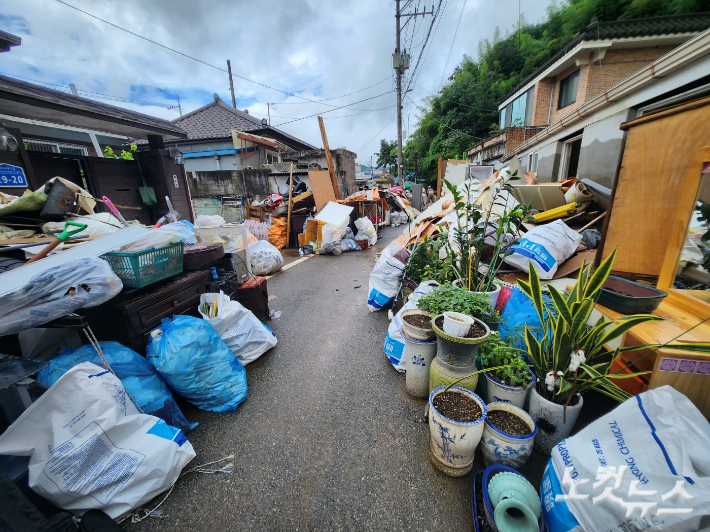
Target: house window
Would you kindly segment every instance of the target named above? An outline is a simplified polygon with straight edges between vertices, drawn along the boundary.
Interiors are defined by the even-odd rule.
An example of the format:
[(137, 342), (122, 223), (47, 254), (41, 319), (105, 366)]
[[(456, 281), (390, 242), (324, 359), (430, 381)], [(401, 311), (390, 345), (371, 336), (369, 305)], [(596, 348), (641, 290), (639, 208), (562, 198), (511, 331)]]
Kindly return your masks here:
[(558, 104), (558, 109), (561, 109), (575, 103), (576, 99), (579, 76), (579, 69), (577, 71), (561, 80)]
[(532, 125), (533, 117), (534, 91), (534, 86), (511, 102), (500, 112), (500, 123), (501, 127), (519, 127)]
[(558, 176), (558, 181), (561, 181), (570, 177), (577, 177), (578, 166), (582, 141), (582, 135), (577, 136), (567, 140), (562, 143), (562, 155), (560, 169)]
[(536, 174), (537, 174), (538, 168), (538, 151), (535, 152), (528, 155), (528, 171), (530, 171)]
[(88, 156), (88, 149), (86, 146), (33, 139), (24, 139), (25, 145), (25, 149), (29, 151), (36, 151), (48, 153), (57, 153), (73, 155)]
[(506, 127), (506, 108), (504, 108), (500, 110), (500, 116), (499, 125), (501, 129)]

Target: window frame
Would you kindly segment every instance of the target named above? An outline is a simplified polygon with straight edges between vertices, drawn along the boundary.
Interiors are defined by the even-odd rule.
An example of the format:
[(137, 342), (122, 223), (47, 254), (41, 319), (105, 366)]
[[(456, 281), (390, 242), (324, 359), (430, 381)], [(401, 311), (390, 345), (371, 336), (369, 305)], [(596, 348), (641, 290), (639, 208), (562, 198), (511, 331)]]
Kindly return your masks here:
[[(532, 171), (537, 177), (539, 158), (539, 150), (537, 150), (528, 155), (528, 171)], [(534, 165), (532, 164), (534, 160)]]
[(562, 141), (563, 147), (560, 165), (556, 182), (562, 181), (567, 178), (566, 176), (569, 166), (570, 159), (571, 155), (572, 144), (578, 140), (581, 140), (584, 134), (582, 133), (564, 141)]
[[(576, 98), (578, 90), (580, 70), (579, 68), (575, 71), (564, 78), (560, 80), (559, 84), (558, 101), (558, 110), (568, 107), (576, 102)], [(563, 103), (562, 99), (563, 93), (563, 85), (567, 82), (573, 78), (575, 78), (573, 99), (567, 103)], [(569, 97), (569, 93), (564, 95)]]

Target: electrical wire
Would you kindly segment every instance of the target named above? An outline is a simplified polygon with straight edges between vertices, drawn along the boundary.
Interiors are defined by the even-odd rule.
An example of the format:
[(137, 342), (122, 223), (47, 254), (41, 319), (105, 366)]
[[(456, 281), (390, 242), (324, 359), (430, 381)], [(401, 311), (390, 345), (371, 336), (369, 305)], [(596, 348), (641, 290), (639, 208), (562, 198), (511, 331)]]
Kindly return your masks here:
[(443, 82), (454, 45), (457, 35), (460, 24), (467, 1), (468, 0), (464, 0), (459, 18), (456, 27), (452, 41), (451, 45), (443, 71), (440, 83), (440, 86), (443, 86)]
[[(346, 108), (359, 103), (370, 100), (375, 99), (394, 92), (391, 90), (384, 93), (349, 104), (337, 107), (324, 111), (319, 112), (314, 114), (291, 120), (287, 122), (283, 122), (273, 127), (279, 127), (283, 125), (313, 117), (321, 115), (327, 113), (332, 112), (336, 110)], [(363, 109), (353, 109), (351, 110), (370, 111)]]
[(418, 84), (416, 86), (437, 97), (444, 101), (457, 105), (461, 106), (475, 109), (479, 110), (495, 112), (497, 113), (499, 111), (496, 109), (492, 109), (473, 106), (451, 100), (446, 99), (441, 95), (433, 92), (429, 90)]
[[(229, 74), (228, 70), (222, 68), (190, 55), (172, 48), (115, 24), (90, 13), (68, 3), (63, 0), (55, 0), (59, 3), (125, 32), (189, 59), (193, 60), (202, 64), (220, 71)], [(231, 76), (281, 93), (290, 96), (312, 103), (320, 103), (327, 106), (338, 108), (348, 107), (342, 106), (338, 107), (315, 100), (300, 96), (299, 95), (258, 82), (244, 76), (232, 73)], [(360, 102), (356, 102), (348, 105), (353, 105)]]
[(396, 115), (396, 110), (393, 114), (382, 129), (371, 138), (370, 140), (357, 150), (357, 153), (361, 151), (371, 143), (376, 138), (393, 122)]
[[(476, 140), (482, 140), (482, 137), (477, 137), (451, 127), (445, 124), (439, 120), (432, 116), (429, 117), (444, 127), (453, 131), (457, 132), (470, 138)], [(417, 104), (408, 96), (406, 97), (418, 108), (424, 113), (428, 113), (428, 111)]]
[[(428, 57), (429, 52), (431, 49), (431, 45), (428, 50), (426, 48), (426, 53), (422, 62), (422, 67), (416, 74), (416, 80), (414, 80), (415, 84), (418, 80), (420, 75), (423, 70), (423, 66), (426, 61)], [(434, 30), (434, 36), (432, 37), (432, 41), (438, 31), (438, 28), (443, 17), (443, 13), (437, 22), (436, 27)], [(445, 0), (442, 8), (441, 9), (441, 13), (445, 11), (448, 1), (449, 0)], [(414, 73), (411, 78), (414, 79)], [(409, 90), (409, 86), (408, 84), (407, 90)], [(426, 47), (426, 42), (425, 45)]]
[(429, 40), (434, 24), (441, 12), (441, 7), (443, 0), (439, 0), (439, 4), (437, 10), (433, 16), (432, 20), (423, 45), (414, 68), (410, 76), (410, 80), (405, 91), (406, 92), (409, 88), (421, 61), (423, 53)]
[[(325, 98), (317, 101), (318, 102), (329, 101), (335, 99), (341, 98), (347, 96), (361, 92), (381, 84), (390, 79), (390, 75), (382, 80), (374, 84), (364, 88), (357, 91), (334, 97), (329, 98)], [(299, 105), (311, 103), (312, 102), (273, 102), (277, 105)]]

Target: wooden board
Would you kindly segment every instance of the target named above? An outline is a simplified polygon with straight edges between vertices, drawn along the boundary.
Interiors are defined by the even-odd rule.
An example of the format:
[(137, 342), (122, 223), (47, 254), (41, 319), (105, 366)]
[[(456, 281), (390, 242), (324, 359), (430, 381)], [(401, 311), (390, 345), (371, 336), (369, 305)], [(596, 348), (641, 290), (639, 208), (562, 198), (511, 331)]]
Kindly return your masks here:
[(710, 111), (710, 98), (706, 98), (704, 106), (694, 102), (671, 114), (659, 113), (658, 117), (643, 117), (627, 125), (629, 129), (612, 207), (604, 241), (602, 254), (605, 258), (617, 247), (617, 252), (614, 270), (619, 271), (658, 276), (661, 271), (671, 235), (669, 228), (673, 227), (689, 166), (697, 149), (710, 144), (710, 122), (707, 118)]
[(308, 174), (317, 210), (319, 210), (330, 201), (335, 201), (336, 199), (332, 185), (329, 172), (327, 171), (309, 171)]

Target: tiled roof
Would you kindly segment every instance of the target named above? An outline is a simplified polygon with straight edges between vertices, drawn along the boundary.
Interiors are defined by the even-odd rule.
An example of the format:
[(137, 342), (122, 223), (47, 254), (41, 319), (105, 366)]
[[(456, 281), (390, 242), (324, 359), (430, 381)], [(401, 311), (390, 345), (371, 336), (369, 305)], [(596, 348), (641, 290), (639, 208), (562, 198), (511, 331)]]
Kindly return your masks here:
[[(28, 83), (4, 76), (0, 76), (0, 98), (16, 101), (39, 107), (58, 110), (64, 113), (68, 113), (129, 126), (145, 130), (146, 134), (155, 133), (175, 137), (184, 137), (185, 133), (179, 125), (172, 122), (126, 109), (109, 105), (86, 98)], [(96, 128), (100, 131), (103, 127), (97, 124)]]
[(506, 94), (500, 101), (502, 103), (516, 93), (533, 80), (540, 74), (558, 61), (583, 41), (612, 40), (638, 37), (657, 36), (699, 33), (710, 28), (710, 13), (689, 14), (626, 20), (599, 22), (593, 22), (572, 39), (566, 46), (552, 57), (518, 85)]
[(282, 131), (264, 124), (261, 120), (243, 111), (238, 110), (222, 101), (216, 94), (214, 101), (173, 121), (174, 124), (187, 131), (189, 140), (221, 138), (231, 138), (233, 130), (248, 132), (264, 131), (264, 136), (269, 136), (269, 131), (275, 132), (295, 142), (295, 147), (302, 149), (303, 146), (313, 148), (311, 145)]

